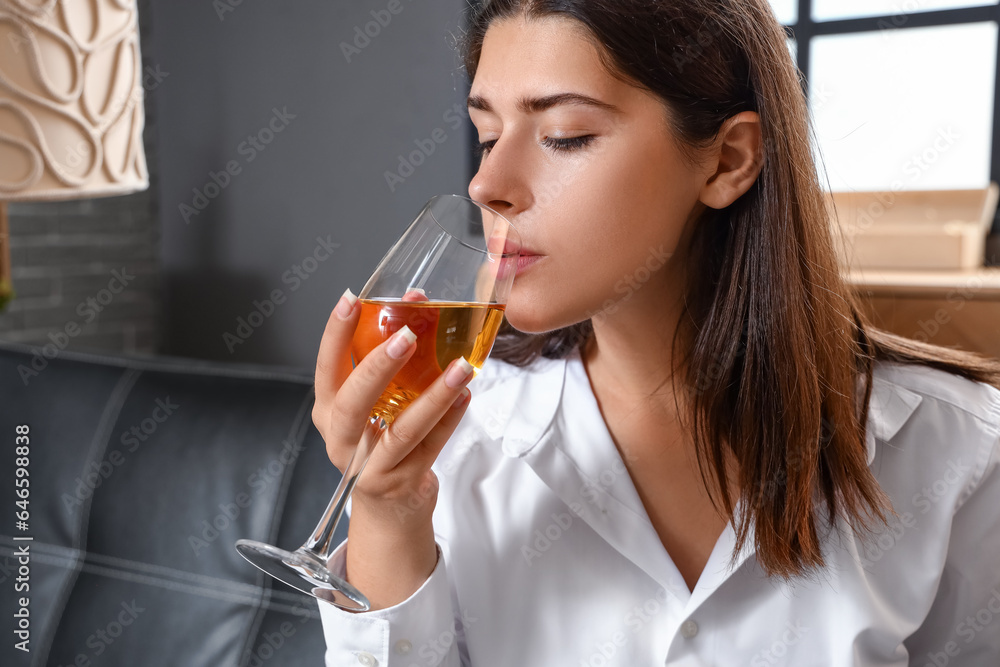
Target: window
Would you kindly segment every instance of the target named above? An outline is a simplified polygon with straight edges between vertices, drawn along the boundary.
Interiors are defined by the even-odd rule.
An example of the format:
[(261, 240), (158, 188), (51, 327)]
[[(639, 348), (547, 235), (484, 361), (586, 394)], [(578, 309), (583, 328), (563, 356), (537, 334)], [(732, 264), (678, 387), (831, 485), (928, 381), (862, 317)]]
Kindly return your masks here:
[(772, 0), (771, 3), (776, 16), (779, 21), (786, 25), (795, 23), (797, 18), (798, 0)]
[(834, 190), (886, 190), (895, 184), (906, 190), (984, 188), (990, 180), (990, 151), (997, 28), (993, 22), (962, 25), (814, 37), (809, 83), (811, 112), (830, 187)]
[[(771, 0), (772, 7), (794, 41), (798, 67), (804, 74), (821, 164), (832, 190), (928, 189), (981, 188), (991, 181), (1000, 181), (1000, 125), (997, 100), (998, 25), (1000, 21), (1000, 3), (963, 0)], [(994, 233), (1000, 233), (1000, 224), (994, 223)]]
[[(821, 21), (837, 19), (892, 15), (903, 15), (945, 9), (963, 8), (996, 4), (996, 2), (969, 2), (969, 0), (812, 0), (812, 15), (815, 20)], [(790, 4), (790, 0), (773, 2), (777, 12), (779, 6)]]

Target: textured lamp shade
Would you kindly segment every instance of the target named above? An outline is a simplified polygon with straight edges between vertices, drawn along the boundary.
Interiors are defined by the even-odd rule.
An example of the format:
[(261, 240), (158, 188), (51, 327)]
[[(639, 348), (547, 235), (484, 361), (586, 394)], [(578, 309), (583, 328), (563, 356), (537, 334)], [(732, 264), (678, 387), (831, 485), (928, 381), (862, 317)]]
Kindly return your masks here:
[(0, 201), (72, 199), (124, 194), (147, 188), (148, 178), (142, 142), (144, 119), (136, 0), (0, 0)]

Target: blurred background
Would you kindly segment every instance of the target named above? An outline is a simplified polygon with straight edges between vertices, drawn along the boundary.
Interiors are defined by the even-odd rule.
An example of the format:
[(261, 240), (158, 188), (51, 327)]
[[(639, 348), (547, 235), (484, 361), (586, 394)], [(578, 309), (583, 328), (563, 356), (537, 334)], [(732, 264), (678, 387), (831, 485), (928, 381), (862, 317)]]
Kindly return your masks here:
[[(463, 104), (469, 87), (456, 47), (469, 2), (395, 0), (259, 3), (236, 1), (140, 0), (139, 10), (149, 190), (121, 197), (9, 205), (11, 276), (16, 296), (0, 315), (0, 339), (59, 349), (158, 354), (281, 365), (311, 370), (328, 313), (346, 286), (359, 291), (376, 262), (432, 194), (465, 191), (472, 172), (472, 130)], [(840, 192), (981, 190), (1000, 178), (997, 111), (998, 3), (953, 0), (773, 0), (774, 10), (787, 29), (815, 122), (816, 148), (831, 189)], [(904, 334), (927, 333), (928, 316), (939, 324), (929, 338), (947, 344), (955, 342), (940, 330), (958, 326), (959, 314), (976, 313), (962, 339), (1000, 340), (1000, 279), (983, 265), (998, 263), (997, 226), (990, 211), (991, 242), (977, 249), (976, 267), (930, 275), (916, 267), (894, 280), (857, 279), (856, 284)], [(942, 320), (939, 305), (964, 287), (969, 295)], [(118, 271), (126, 287), (104, 299)], [(899, 314), (921, 299), (929, 310)], [(59, 335), (72, 323), (81, 329), (72, 339)]]

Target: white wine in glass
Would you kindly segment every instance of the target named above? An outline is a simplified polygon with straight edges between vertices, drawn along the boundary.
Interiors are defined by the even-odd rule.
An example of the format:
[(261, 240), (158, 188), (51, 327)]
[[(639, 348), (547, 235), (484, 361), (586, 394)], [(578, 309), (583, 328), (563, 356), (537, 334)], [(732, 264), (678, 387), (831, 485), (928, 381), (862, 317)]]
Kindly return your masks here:
[(371, 608), (366, 596), (326, 567), (336, 546), (332, 538), (352, 491), (370, 455), (387, 426), (456, 359), (462, 356), (478, 371), (489, 354), (503, 318), (503, 313), (517, 266), (520, 247), (520, 237), (506, 218), (481, 203), (456, 195), (443, 195), (432, 198), (379, 264), (360, 293), (361, 315), (351, 346), (354, 364), (405, 325), (417, 335), (416, 350), (391, 382), (373, 408), (366, 430), (323, 516), (307, 542), (293, 552), (257, 541), (242, 539), (235, 544), (239, 553), (258, 568), (300, 591), (354, 612)]
[[(373, 409), (375, 414), (390, 423), (403, 408), (423, 391), (445, 370), (452, 360), (463, 357), (476, 369), (480, 369), (490, 351), (503, 318), (504, 305), (497, 304), (465, 303), (423, 300), (418, 297), (404, 300), (383, 300), (361, 299), (361, 315), (357, 330), (352, 341), (352, 356), (357, 362), (405, 325), (417, 335), (416, 351), (404, 367), (394, 378)], [(410, 292), (412, 296), (423, 295), (419, 292)]]

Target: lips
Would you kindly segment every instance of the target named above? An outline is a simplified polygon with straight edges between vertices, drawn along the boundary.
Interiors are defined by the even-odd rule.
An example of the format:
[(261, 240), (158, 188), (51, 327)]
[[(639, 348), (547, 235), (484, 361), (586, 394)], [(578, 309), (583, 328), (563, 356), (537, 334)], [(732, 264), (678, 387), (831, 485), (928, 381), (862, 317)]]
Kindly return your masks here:
[(516, 242), (510, 239), (506, 239), (502, 254), (505, 255), (510, 255), (518, 253), (522, 254), (533, 254), (535, 253), (530, 253)]
[(520, 275), (525, 270), (539, 260), (542, 259), (542, 255), (528, 254), (523, 253), (519, 255), (517, 262), (517, 273), (514, 275)]
[(504, 256), (500, 261), (500, 267), (498, 273), (499, 279), (506, 279), (520, 274), (537, 261), (543, 258), (543, 255), (538, 254), (534, 251), (523, 247), (518, 251), (517, 246), (506, 245), (504, 249)]
[(500, 254), (503, 256), (511, 256), (516, 254), (522, 257), (529, 257), (540, 256), (540, 254), (532, 249), (519, 244), (511, 239), (506, 239), (502, 252)]

